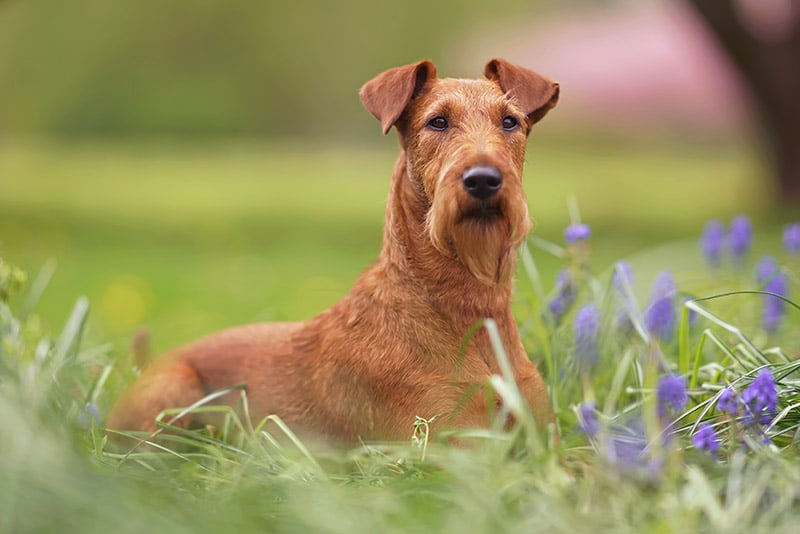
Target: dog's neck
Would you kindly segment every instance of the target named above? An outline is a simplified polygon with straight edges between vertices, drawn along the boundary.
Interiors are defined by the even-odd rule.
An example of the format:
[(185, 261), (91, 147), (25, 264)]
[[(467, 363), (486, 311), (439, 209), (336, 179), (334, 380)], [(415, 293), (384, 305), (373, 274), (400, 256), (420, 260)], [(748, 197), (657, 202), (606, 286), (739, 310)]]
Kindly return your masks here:
[(415, 183), (408, 177), (405, 154), (402, 150), (395, 166), (387, 206), (387, 213), (382, 256), (375, 268), (380, 269), (386, 276), (382, 278), (386, 283), (401, 284), (415, 288), (437, 308), (452, 310), (458, 309), (465, 317), (472, 316), (479, 318), (490, 317), (500, 319), (510, 315), (510, 305), (513, 279), (512, 275), (516, 261), (516, 254), (513, 248), (502, 258), (498, 258), (499, 267), (509, 274), (498, 277), (497, 283), (487, 284), (477, 279), (455, 256), (442, 254), (429, 240), (425, 217), (430, 206)]

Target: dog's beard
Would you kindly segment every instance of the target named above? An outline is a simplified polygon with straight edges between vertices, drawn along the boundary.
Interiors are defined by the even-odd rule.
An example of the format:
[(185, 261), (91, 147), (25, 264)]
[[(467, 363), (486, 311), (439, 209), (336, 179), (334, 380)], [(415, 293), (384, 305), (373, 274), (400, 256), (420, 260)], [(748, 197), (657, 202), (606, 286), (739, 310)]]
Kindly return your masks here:
[(513, 203), (507, 200), (501, 200), (491, 205), (473, 205), (465, 209), (459, 202), (457, 195), (441, 194), (434, 201), (427, 217), (427, 224), (431, 242), (438, 251), (445, 255), (455, 255), (471, 274), (483, 283), (489, 285), (495, 285), (510, 281), (515, 264), (514, 255), (517, 247), (530, 229), (531, 223), (528, 216), (527, 204), (523, 201)]

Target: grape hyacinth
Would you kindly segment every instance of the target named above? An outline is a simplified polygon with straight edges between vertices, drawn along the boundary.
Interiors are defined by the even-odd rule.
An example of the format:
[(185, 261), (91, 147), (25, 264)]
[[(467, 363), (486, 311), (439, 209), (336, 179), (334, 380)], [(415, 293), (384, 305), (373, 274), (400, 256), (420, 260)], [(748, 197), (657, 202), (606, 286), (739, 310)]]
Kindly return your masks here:
[(730, 232), (730, 244), (732, 253), (734, 258), (741, 259), (749, 250), (751, 246), (753, 238), (752, 226), (748, 217), (741, 215), (734, 218), (731, 223)]
[(631, 293), (634, 282), (633, 272), (630, 263), (623, 261), (619, 261), (615, 266), (614, 273), (612, 279), (612, 285), (620, 300), (621, 308), (618, 313), (617, 321), (617, 325), (622, 331), (627, 332), (631, 331), (632, 325), (631, 316), (637, 312), (636, 303)]
[(696, 433), (692, 437), (692, 443), (696, 449), (709, 452), (711, 454), (715, 456), (720, 446), (720, 441), (716, 433), (711, 425), (707, 423), (700, 424)]
[(759, 283), (763, 283), (767, 281), (779, 271), (779, 267), (775, 259), (769, 256), (762, 256), (756, 266), (756, 281)]
[(574, 303), (577, 297), (577, 287), (572, 279), (568, 270), (562, 270), (557, 277), (556, 288), (556, 297), (548, 303), (548, 310), (557, 322), (567, 313)]
[(683, 409), (686, 405), (688, 401), (688, 395), (686, 387), (686, 381), (683, 376), (670, 374), (662, 377), (658, 382), (656, 390), (657, 404), (658, 415), (663, 418), (670, 413), (674, 413)]
[(588, 240), (591, 236), (591, 230), (589, 226), (585, 224), (572, 224), (566, 228), (564, 233), (565, 241), (568, 245), (576, 242)]
[(579, 406), (579, 423), (584, 433), (590, 438), (594, 438), (599, 431), (599, 424), (596, 410), (595, 403), (590, 401), (586, 401)]
[(590, 303), (582, 307), (577, 313), (574, 321), (575, 351), (576, 359), (580, 368), (584, 370), (594, 365), (598, 359), (598, 343), (600, 320), (600, 316), (596, 306)]
[(606, 443), (609, 462), (624, 471), (631, 472), (641, 469), (647, 464), (648, 454), (647, 440), (642, 430), (641, 435), (611, 435)]
[(653, 302), (647, 310), (645, 316), (645, 323), (649, 331), (658, 338), (665, 342), (669, 342), (672, 338), (675, 324), (675, 312), (672, 300), (668, 297), (664, 297)]
[[(764, 295), (764, 302), (763, 327), (769, 332), (775, 332), (780, 325), (784, 313), (785, 303), (782, 299), (771, 295)], [(763, 287), (764, 291), (785, 297), (788, 295), (788, 283), (786, 275), (780, 271)]]
[[(788, 297), (788, 280), (786, 274), (781, 271), (776, 261), (772, 257), (765, 256), (759, 262), (757, 266), (756, 278), (759, 283), (763, 283), (763, 291), (784, 297)], [(783, 317), (785, 306), (785, 302), (780, 298), (770, 295), (764, 295), (763, 300), (763, 309), (762, 324), (765, 330), (769, 332), (773, 332), (777, 331)]]
[(763, 367), (752, 382), (742, 393), (741, 398), (748, 412), (748, 422), (758, 421), (764, 424), (768, 423), (772, 417), (776, 413), (778, 396), (776, 383), (774, 377), (769, 369)]
[(717, 411), (726, 413), (732, 416), (737, 416), (739, 409), (739, 400), (735, 391), (731, 387), (726, 387), (720, 395), (716, 407)]
[(84, 409), (80, 412), (78, 424), (82, 428), (86, 429), (90, 427), (92, 423), (99, 425), (102, 421), (99, 409), (97, 405), (93, 403), (86, 403)]
[(669, 271), (661, 271), (655, 278), (653, 282), (651, 295), (653, 299), (664, 297), (673, 297), (677, 290), (676, 284), (672, 275)]
[(720, 259), (724, 242), (725, 230), (723, 223), (718, 220), (711, 220), (706, 225), (701, 240), (701, 247), (706, 258), (711, 266), (715, 267), (719, 266)]
[(625, 286), (632, 287), (634, 282), (633, 272), (630, 263), (626, 261), (620, 261), (616, 263), (612, 281), (612, 285), (618, 292), (624, 296), (626, 295)]
[(644, 316), (645, 324), (649, 332), (656, 337), (665, 342), (669, 342), (672, 338), (676, 322), (676, 313), (674, 299), (676, 291), (675, 282), (670, 273), (665, 271), (659, 274), (654, 281), (652, 291), (650, 304), (646, 311)]
[(783, 246), (787, 253), (794, 255), (800, 255), (800, 222), (786, 225), (783, 235)]
[[(698, 314), (693, 308), (688, 308), (688, 322), (689, 326), (694, 326), (697, 322), (698, 318)], [(686, 303), (695, 300), (691, 297), (685, 296), (682, 300), (681, 310), (686, 304)]]
[(660, 476), (663, 468), (663, 459), (654, 456), (648, 439), (646, 435), (644, 426), (640, 420), (636, 420), (624, 426), (611, 429), (605, 443), (607, 458), (610, 464), (623, 473), (643, 478), (649, 481), (657, 480)]

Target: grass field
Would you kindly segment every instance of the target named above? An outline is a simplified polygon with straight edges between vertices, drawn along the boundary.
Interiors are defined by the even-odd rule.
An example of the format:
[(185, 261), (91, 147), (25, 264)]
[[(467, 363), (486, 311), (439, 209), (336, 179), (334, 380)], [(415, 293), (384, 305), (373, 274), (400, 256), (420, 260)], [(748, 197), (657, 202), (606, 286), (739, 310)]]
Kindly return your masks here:
[[(394, 139), (386, 139), (382, 149), (244, 143), (46, 144), (0, 145), (0, 252), (35, 274), (50, 257), (58, 265), (39, 313), (57, 328), (78, 295), (86, 295), (92, 304), (91, 327), (99, 338), (125, 345), (137, 326), (151, 327), (156, 349), (163, 349), (214, 329), (247, 321), (307, 318), (335, 302), (379, 252), (386, 193), (396, 152)], [(562, 138), (553, 141), (544, 135), (531, 141), (526, 172), (526, 185), (536, 236), (558, 242), (569, 219), (567, 200), (574, 196), (584, 219), (596, 229), (595, 266), (600, 269), (654, 244), (677, 239), (694, 239), (708, 216), (728, 217), (741, 211), (763, 220), (769, 193), (754, 153), (737, 145), (671, 145), (666, 147)], [(540, 254), (546, 278), (553, 279), (559, 262)]]
[[(791, 220), (772, 212), (759, 159), (746, 147), (733, 144), (618, 142), (543, 136), (530, 144), (525, 183), (537, 231), (529, 244), (532, 260), (520, 263), (515, 311), (529, 354), (540, 365), (556, 405), (560, 442), (537, 428), (523, 407), (513, 413), (521, 425), (511, 433), (496, 429), (465, 437), (475, 447), (461, 450), (425, 439), (399, 444), (373, 444), (347, 451), (308, 451), (274, 421), (250, 422), (232, 414), (216, 434), (182, 434), (162, 452), (138, 451), (123, 456), (103, 451), (102, 416), (132, 374), (126, 346), (139, 325), (151, 329), (156, 351), (221, 327), (248, 321), (306, 318), (339, 299), (378, 252), (385, 197), (395, 152), (389, 139), (382, 148), (307, 147), (296, 144), (227, 143), (65, 144), (0, 144), (0, 279), (0, 532), (599, 532), (793, 532), (800, 517), (800, 469), (797, 464), (800, 394), (796, 358), (800, 352), (800, 310), (787, 303), (779, 330), (762, 327), (764, 295), (725, 292), (760, 289), (752, 274), (760, 255), (773, 254), (787, 276), (789, 298), (797, 301), (800, 259), (781, 251), (781, 228)], [(718, 269), (706, 267), (696, 242), (709, 218), (728, 220), (738, 212), (751, 216), (755, 231), (753, 250), (739, 263), (726, 256)], [(545, 251), (538, 237), (562, 247), (571, 196), (592, 228), (590, 269)], [(667, 339), (649, 319), (648, 299), (654, 277), (666, 269), (675, 277), (673, 334)], [(583, 364), (574, 331), (577, 311), (592, 301), (600, 314), (597, 362)], [(549, 313), (557, 273), (566, 266), (578, 277), (577, 301), (562, 318)], [(620, 290), (609, 281), (619, 259), (628, 259), (636, 276)], [(703, 422), (712, 426), (720, 443), (712, 455), (696, 439)], [(738, 414), (720, 409), (721, 394), (728, 384), (741, 396)], [(51, 281), (40, 296), (35, 278), (50, 257), (56, 262)], [(17, 290), (9, 263), (22, 266), (31, 275), (28, 284)], [(717, 297), (696, 302), (691, 322), (683, 298)], [(507, 377), (498, 377), (498, 385), (514, 393)], [(585, 254), (585, 243), (569, 253)], [(622, 311), (630, 322), (617, 324)]]

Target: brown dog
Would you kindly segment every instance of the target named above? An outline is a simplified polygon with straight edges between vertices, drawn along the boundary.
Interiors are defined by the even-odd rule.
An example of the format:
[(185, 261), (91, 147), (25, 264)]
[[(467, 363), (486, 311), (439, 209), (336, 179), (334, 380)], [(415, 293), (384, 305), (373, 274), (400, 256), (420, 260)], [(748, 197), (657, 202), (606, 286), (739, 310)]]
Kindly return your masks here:
[[(156, 415), (166, 408), (189, 406), (215, 390), (246, 383), (250, 414), (258, 419), (275, 413), (302, 435), (323, 437), (337, 442), (408, 439), (416, 416), (428, 418), (443, 413), (433, 428), (487, 427), (493, 416), (481, 391), (492, 374), (501, 374), (486, 331), (476, 332), (464, 350), (462, 345), (471, 326), (485, 317), (495, 319), (520, 389), (540, 424), (552, 421), (551, 406), (542, 379), (524, 351), (510, 307), (516, 249), (531, 227), (521, 179), (526, 143), (531, 127), (558, 102), (559, 84), (531, 71), (496, 58), (485, 65), (486, 80), (438, 79), (434, 65), (428, 61), (389, 69), (364, 85), (360, 93), (363, 104), (379, 120), (385, 134), (395, 125), (402, 149), (394, 170), (387, 205), (383, 249), (376, 263), (362, 274), (347, 297), (308, 322), (250, 325), (223, 331), (171, 352), (147, 369), (111, 412), (108, 428), (154, 431)], [(187, 426), (205, 423), (188, 417), (180, 423)]]

